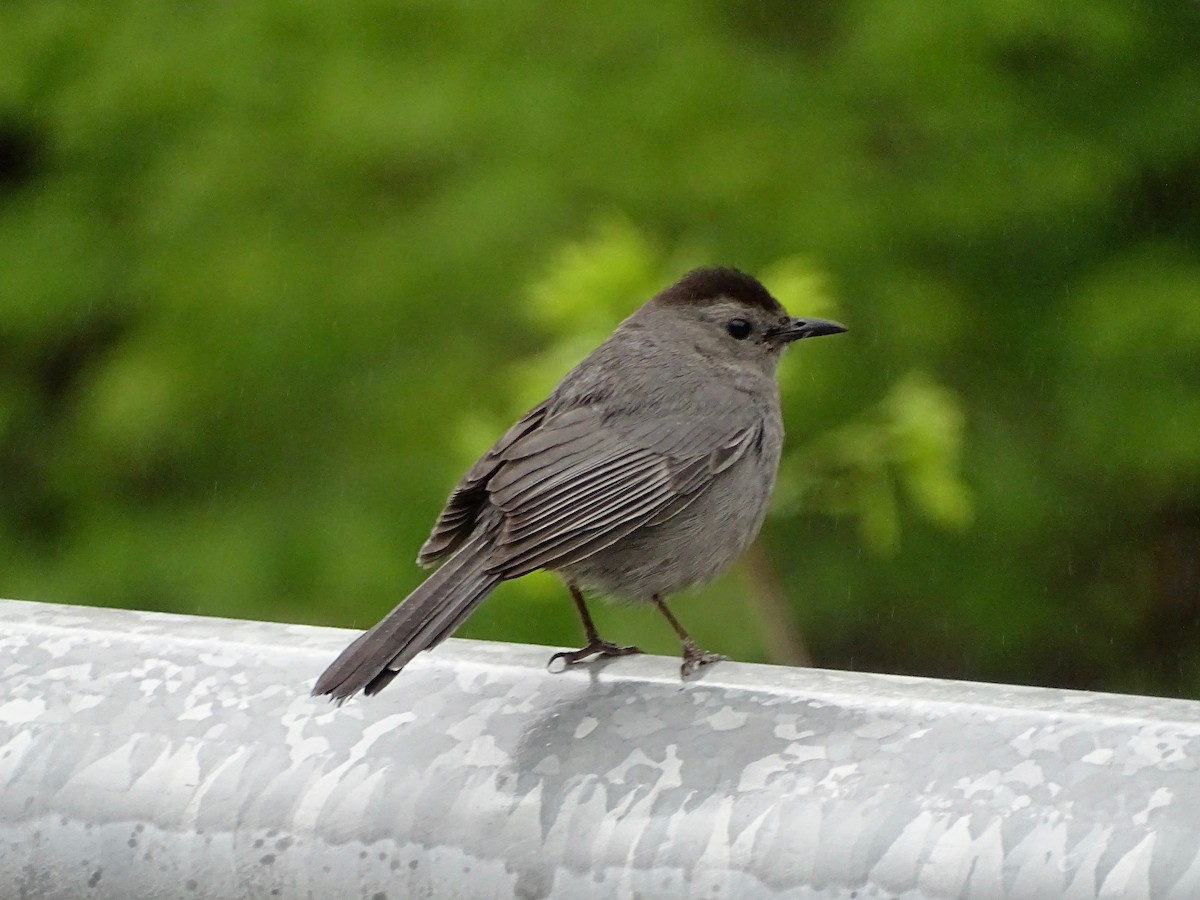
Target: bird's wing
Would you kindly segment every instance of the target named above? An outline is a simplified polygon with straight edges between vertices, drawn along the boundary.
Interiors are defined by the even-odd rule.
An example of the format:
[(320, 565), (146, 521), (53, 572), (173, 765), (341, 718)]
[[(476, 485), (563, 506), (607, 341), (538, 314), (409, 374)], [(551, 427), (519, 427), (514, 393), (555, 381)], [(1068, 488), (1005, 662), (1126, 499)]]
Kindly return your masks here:
[(419, 551), (418, 564), (425, 566), (435, 564), (449, 557), (472, 533), (487, 502), (487, 482), (503, 463), (503, 455), (512, 445), (537, 430), (545, 417), (549, 401), (545, 401), (532, 409), (513, 425), (466, 473), (453, 490), (429, 537)]
[(739, 459), (760, 436), (757, 422), (733, 422), (702, 416), (668, 416), (633, 425), (605, 418), (596, 407), (581, 407), (544, 417), (540, 424), (522, 434), (500, 452), (485, 487), (490, 501), (504, 513), (489, 568), (513, 578), (539, 568), (565, 566), (600, 550), (643, 525), (661, 522), (681, 511), (719, 473)]

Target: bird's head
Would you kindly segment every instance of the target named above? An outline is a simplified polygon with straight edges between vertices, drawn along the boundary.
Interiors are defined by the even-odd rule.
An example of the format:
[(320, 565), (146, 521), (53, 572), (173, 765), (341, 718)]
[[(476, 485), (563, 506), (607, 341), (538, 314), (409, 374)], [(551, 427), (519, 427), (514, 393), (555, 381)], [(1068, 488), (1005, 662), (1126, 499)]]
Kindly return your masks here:
[(743, 361), (772, 373), (784, 349), (799, 339), (846, 332), (846, 328), (838, 322), (808, 317), (792, 317), (757, 279), (736, 269), (728, 267), (702, 267), (691, 271), (647, 302), (645, 309), (657, 328), (671, 328), (701, 354), (711, 359)]

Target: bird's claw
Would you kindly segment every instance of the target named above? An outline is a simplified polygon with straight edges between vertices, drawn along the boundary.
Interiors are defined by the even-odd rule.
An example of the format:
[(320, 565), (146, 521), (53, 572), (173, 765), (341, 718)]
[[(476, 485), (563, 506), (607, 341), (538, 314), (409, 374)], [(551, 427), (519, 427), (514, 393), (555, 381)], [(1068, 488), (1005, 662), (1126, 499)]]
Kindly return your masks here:
[(551, 668), (560, 660), (563, 664), (563, 669), (594, 659), (602, 659), (643, 653), (641, 649), (635, 646), (620, 646), (605, 640), (597, 639), (592, 641), (586, 646), (574, 651), (562, 651), (554, 654), (547, 663), (547, 668)]
[(683, 655), (683, 661), (681, 667), (681, 677), (686, 678), (693, 674), (698, 667), (709, 665), (727, 659), (724, 655), (702, 649), (698, 645), (689, 642), (684, 644)]

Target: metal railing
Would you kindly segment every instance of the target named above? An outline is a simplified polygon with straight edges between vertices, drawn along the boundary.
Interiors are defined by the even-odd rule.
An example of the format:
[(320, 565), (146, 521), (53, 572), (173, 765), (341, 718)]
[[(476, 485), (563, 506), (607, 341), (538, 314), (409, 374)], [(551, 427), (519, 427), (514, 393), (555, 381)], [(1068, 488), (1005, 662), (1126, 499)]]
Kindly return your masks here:
[(325, 898), (610, 897), (973, 898), (1200, 899), (1200, 703), (727, 663), (681, 685), (676, 660), (633, 656), (561, 674), (546, 671), (547, 648), (453, 640), (420, 657), (380, 696), (337, 707), (307, 696), (314, 678), (351, 636), (335, 629), (0, 601), (0, 898)]

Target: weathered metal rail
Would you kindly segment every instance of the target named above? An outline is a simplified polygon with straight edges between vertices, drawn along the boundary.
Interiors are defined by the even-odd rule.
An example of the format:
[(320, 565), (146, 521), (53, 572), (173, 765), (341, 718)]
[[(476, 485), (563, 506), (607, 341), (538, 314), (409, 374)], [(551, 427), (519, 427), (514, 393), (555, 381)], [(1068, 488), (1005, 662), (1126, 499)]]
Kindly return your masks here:
[(454, 640), (420, 658), (380, 696), (335, 707), (307, 696), (314, 678), (351, 635), (335, 629), (0, 601), (0, 898), (323, 898), (656, 897), (920, 898), (1194, 900), (1200, 896), (1200, 703), (727, 663), (681, 685), (676, 660), (628, 657), (558, 675), (546, 672), (547, 648)]

